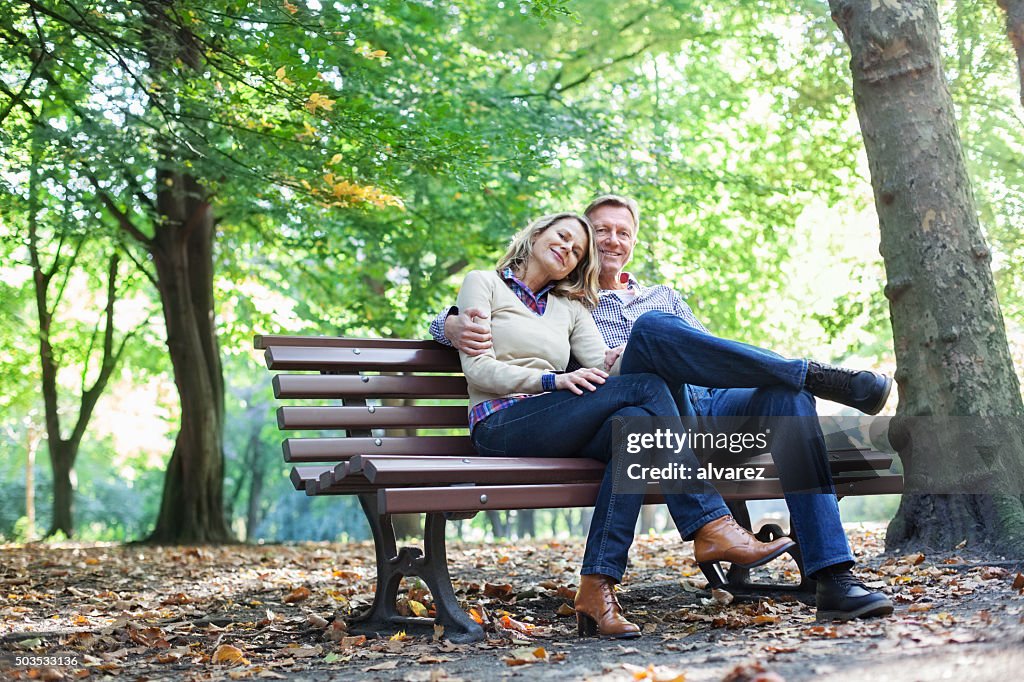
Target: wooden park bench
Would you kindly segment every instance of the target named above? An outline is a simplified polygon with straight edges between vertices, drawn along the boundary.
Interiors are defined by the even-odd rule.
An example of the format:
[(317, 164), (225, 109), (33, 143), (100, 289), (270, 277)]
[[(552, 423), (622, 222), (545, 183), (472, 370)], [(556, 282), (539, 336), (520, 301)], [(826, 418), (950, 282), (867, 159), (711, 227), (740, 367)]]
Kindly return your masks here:
[[(341, 400), (338, 406), (285, 405), (276, 411), (279, 429), (336, 433), (283, 440), (284, 459), (293, 465), (291, 482), (307, 495), (357, 495), (374, 537), (377, 570), (376, 593), (371, 607), (349, 624), (352, 632), (379, 634), (404, 630), (432, 632), (435, 623), (444, 627), (444, 636), (457, 643), (483, 639), (483, 629), (459, 605), (448, 571), (445, 542), (446, 520), (471, 518), (480, 511), (592, 506), (605, 465), (591, 459), (489, 458), (477, 456), (467, 434), (467, 387), (456, 352), (433, 341), (282, 336), (256, 336), (255, 347), (264, 351), (268, 369), (281, 372), (272, 377), (275, 396), (287, 400)], [(902, 477), (889, 471), (893, 459), (884, 453), (848, 448), (828, 453), (838, 496), (896, 493), (902, 491)], [(739, 522), (751, 527), (745, 501), (783, 497), (777, 478), (715, 483)], [(436, 611), (435, 620), (402, 616), (395, 610), (400, 582), (406, 576), (419, 576), (431, 591)], [(397, 547), (392, 514), (426, 513), (422, 548)], [(726, 574), (718, 566), (705, 576), (713, 586), (725, 584), (728, 589), (757, 587), (743, 570), (734, 567)], [(757, 532), (762, 541), (782, 535), (778, 525), (768, 525)], [(769, 454), (750, 461), (776, 475)], [(441, 429), (461, 429), (460, 435), (420, 435)], [(381, 399), (404, 399), (404, 406), (381, 406)], [(653, 486), (644, 501), (654, 503), (662, 500)], [(808, 579), (802, 575), (800, 584), (789, 588), (808, 587)], [(799, 550), (791, 552), (802, 572)]]

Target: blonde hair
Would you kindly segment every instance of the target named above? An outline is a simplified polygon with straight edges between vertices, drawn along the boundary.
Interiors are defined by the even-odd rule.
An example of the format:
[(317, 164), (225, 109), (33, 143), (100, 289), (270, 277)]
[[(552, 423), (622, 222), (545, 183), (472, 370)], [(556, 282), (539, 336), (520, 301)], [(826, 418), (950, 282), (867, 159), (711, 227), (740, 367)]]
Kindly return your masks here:
[(598, 208), (607, 205), (624, 207), (629, 211), (633, 219), (636, 232), (638, 232), (639, 226), (639, 206), (636, 200), (624, 196), (612, 194), (606, 194), (597, 197), (591, 201), (583, 213), (589, 219), (592, 212)]
[(562, 212), (542, 216), (532, 222), (513, 237), (505, 253), (498, 262), (497, 271), (501, 274), (506, 268), (510, 268), (518, 274), (522, 273), (530, 263), (533, 245), (539, 235), (559, 221), (567, 218), (576, 220), (583, 226), (588, 242), (587, 247), (575, 268), (564, 278), (556, 283), (550, 293), (581, 302), (589, 308), (595, 308), (598, 302), (598, 277), (600, 268), (593, 228), (587, 217), (571, 212)]

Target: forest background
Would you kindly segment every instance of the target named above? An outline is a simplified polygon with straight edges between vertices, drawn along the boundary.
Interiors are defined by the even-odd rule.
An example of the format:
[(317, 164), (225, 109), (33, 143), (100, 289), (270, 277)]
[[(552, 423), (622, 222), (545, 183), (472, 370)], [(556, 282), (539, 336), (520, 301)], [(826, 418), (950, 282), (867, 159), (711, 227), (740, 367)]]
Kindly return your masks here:
[[(451, 302), (465, 270), (492, 264), (513, 232), (541, 212), (582, 208), (591, 196), (610, 191), (636, 197), (644, 210), (641, 239), (631, 269), (642, 281), (672, 284), (713, 332), (782, 352), (892, 371), (896, 367), (872, 189), (850, 83), (849, 52), (825, 2), (696, 3), (692, 2), (316, 2), (7, 0), (0, 18), (0, 288), (3, 341), (0, 369), (0, 539), (21, 541), (49, 534), (90, 540), (359, 539), (369, 534), (354, 498), (307, 498), (290, 490), (268, 373), (250, 342), (255, 333), (425, 337), (428, 319)], [(1024, 126), (1014, 49), (996, 1), (939, 2), (944, 66), (1018, 378), (1024, 365)], [(468, 536), (580, 532), (585, 514), (561, 510), (480, 517), (457, 528)], [(224, 511), (214, 519), (177, 519), (166, 492), (183, 486), (180, 464), (198, 451), (208, 468), (202, 483)], [(844, 518), (887, 520), (897, 510), (894, 498), (844, 500)]]

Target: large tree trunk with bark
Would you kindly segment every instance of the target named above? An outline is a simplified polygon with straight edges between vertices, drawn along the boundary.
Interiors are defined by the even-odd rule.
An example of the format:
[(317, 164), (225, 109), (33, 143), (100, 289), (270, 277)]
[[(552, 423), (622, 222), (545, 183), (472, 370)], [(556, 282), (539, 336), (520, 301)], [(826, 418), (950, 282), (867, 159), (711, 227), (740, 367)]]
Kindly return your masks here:
[(166, 474), (160, 511), (150, 541), (162, 543), (226, 542), (232, 539), (225, 516), (223, 497), (223, 445), (224, 385), (214, 319), (213, 282), (213, 244), (215, 229), (211, 208), (202, 186), (191, 176), (164, 168), (157, 171), (158, 198), (157, 205), (161, 220), (149, 245), (156, 269), (158, 285), (167, 332), (167, 343), (181, 406), (181, 424)]
[[(904, 0), (898, 3), (867, 0), (830, 0), (832, 15), (850, 47), (854, 97), (868, 157), (880, 230), (898, 369), (896, 373), (900, 399), (895, 425), (927, 422), (933, 429), (965, 421), (938, 417), (965, 417), (984, 421), (997, 428), (1002, 437), (985, 451), (990, 470), (980, 472), (976, 454), (936, 439), (936, 447), (922, 448), (921, 429), (907, 426), (890, 435), (906, 466), (908, 489), (887, 533), (887, 547), (924, 546), (949, 549), (967, 539), (972, 546), (1024, 555), (1024, 510), (1019, 473), (1024, 454), (1019, 425), (1024, 421), (1024, 412), (990, 268), (990, 254), (980, 228), (949, 94), (942, 69), (937, 8), (928, 0)], [(989, 477), (993, 492), (914, 489), (913, 482), (927, 477), (945, 456), (966, 480)]]
[(50, 526), (47, 532), (47, 536), (51, 536), (61, 532), (65, 537), (72, 538), (74, 533), (73, 512), (73, 487), (71, 478), (76, 453), (70, 449), (65, 441), (51, 441), (49, 450), (53, 480), (53, 493), (52, 518)]
[[(181, 171), (193, 155), (183, 144), (164, 140), (158, 142), (156, 221), (153, 238), (144, 241), (154, 260), (167, 333), (168, 348), (181, 407), (181, 423), (165, 477), (163, 494), (156, 525), (148, 541), (160, 543), (215, 543), (233, 540), (225, 514), (223, 490), (223, 453), (224, 385), (214, 317), (213, 272), (214, 217), (205, 186), (194, 176)], [(201, 68), (202, 52), (191, 31), (173, 21), (173, 1), (151, 0), (144, 3), (151, 31), (144, 36), (151, 74), (158, 81), (178, 63), (194, 69)], [(169, 99), (157, 103), (155, 94), (152, 107), (169, 107)]]

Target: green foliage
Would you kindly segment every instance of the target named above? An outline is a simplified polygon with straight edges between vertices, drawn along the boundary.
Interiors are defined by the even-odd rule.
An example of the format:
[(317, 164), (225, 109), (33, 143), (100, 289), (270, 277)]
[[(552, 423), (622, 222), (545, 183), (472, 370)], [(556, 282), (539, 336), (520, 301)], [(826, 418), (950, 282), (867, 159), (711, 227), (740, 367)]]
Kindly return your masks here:
[[(890, 342), (879, 256), (871, 249), (851, 259), (828, 250), (844, 241), (843, 224), (801, 225), (821, 205), (844, 216), (869, 206), (842, 39), (820, 2), (721, 3), (616, 1), (426, 2), (391, 0), (365, 5), (183, 0), (150, 4), (119, 0), (14, 1), (0, 17), (0, 148), (0, 247), (5, 275), (0, 282), (0, 318), (9, 332), (0, 366), (2, 425), (15, 435), (41, 423), (35, 310), (26, 247), (29, 221), (37, 221), (43, 260), (69, 285), (55, 313), (53, 339), (67, 371), (61, 376), (62, 408), (68, 410), (96, 371), (94, 356), (107, 257), (121, 254), (119, 335), (131, 333), (117, 392), (149, 385), (170, 432), (175, 418), (152, 260), (126, 233), (119, 214), (150, 237), (157, 230), (157, 169), (172, 168), (192, 175), (210, 192), (217, 223), (214, 286), (227, 385), (226, 488), (234, 518), (246, 517), (256, 466), (264, 476), (254, 537), (269, 539), (366, 537), (361, 515), (353, 500), (310, 500), (289, 490), (265, 369), (250, 347), (253, 333), (425, 336), (428, 318), (451, 301), (466, 269), (491, 265), (513, 232), (540, 212), (583, 207), (594, 194), (613, 190), (642, 202), (641, 242), (631, 268), (643, 281), (669, 283), (687, 294), (699, 317), (718, 334), (805, 352), (828, 343), (835, 354), (883, 355)], [(1024, 242), (1021, 235), (1024, 135), (1012, 88), (1013, 54), (990, 2), (945, 2), (947, 68), (1007, 319), (1024, 319)], [(103, 454), (117, 448), (99, 428), (84, 444), (77, 490), (81, 529), (94, 537), (133, 538), (146, 532), (159, 499), (159, 466), (150, 452)], [(812, 307), (797, 275), (842, 259), (849, 280), (832, 301)], [(0, 480), (0, 533), (10, 536), (23, 509), (23, 470), (13, 467)], [(39, 474), (40, 517), (48, 513), (46, 476)], [(15, 461), (23, 446), (14, 438), (4, 445)], [(39, 192), (29, 194), (29, 169), (37, 174)], [(115, 478), (131, 469), (130, 486)], [(163, 431), (148, 445), (160, 448)]]

